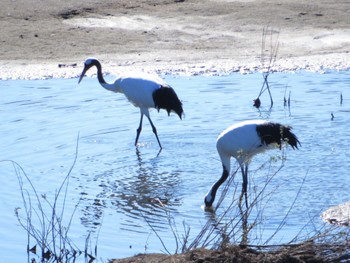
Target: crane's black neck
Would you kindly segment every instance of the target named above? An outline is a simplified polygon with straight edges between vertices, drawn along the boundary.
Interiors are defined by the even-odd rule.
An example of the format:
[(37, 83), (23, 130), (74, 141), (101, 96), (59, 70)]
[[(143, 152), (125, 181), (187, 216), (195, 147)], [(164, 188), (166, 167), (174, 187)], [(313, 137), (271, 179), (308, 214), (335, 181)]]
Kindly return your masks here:
[(92, 64), (93, 65), (95, 65), (97, 69), (97, 77), (100, 84), (107, 84), (107, 83), (104, 79), (102, 72), (102, 67), (99, 61), (98, 60), (94, 60)]
[(211, 207), (215, 199), (218, 188), (225, 182), (228, 177), (229, 173), (229, 172), (225, 167), (223, 164), (223, 171), (222, 175), (218, 181), (214, 184), (207, 195), (205, 199), (205, 203), (206, 207)]
[[(217, 189), (225, 182), (228, 177), (229, 173), (227, 169), (226, 169), (224, 165), (223, 166), (223, 171), (222, 175), (218, 181), (213, 185), (212, 189), (215, 190), (215, 195), (216, 194)], [(214, 198), (215, 196), (214, 194)]]

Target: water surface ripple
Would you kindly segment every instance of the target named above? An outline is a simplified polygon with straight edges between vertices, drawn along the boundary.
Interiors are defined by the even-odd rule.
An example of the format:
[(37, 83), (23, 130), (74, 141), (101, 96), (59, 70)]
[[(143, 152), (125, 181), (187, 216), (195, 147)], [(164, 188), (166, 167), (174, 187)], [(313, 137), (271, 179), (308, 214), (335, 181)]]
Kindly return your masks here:
[[(114, 94), (102, 89), (95, 78), (86, 78), (79, 86), (76, 79), (57, 79), (26, 81), (0, 81), (0, 117), (1, 121), (0, 160), (12, 160), (20, 164), (40, 194), (44, 194), (51, 200), (74, 162), (76, 142), (79, 134), (77, 161), (71, 174), (65, 209), (67, 220), (79, 202), (71, 227), (71, 238), (83, 249), (86, 235), (91, 231), (94, 243), (98, 233), (98, 256), (103, 259), (126, 257), (142, 252), (159, 252), (164, 250), (154, 231), (158, 233), (169, 250), (174, 253), (175, 244), (169, 220), (175, 224), (180, 237), (184, 232), (184, 225), (190, 228), (190, 239), (194, 239), (209, 219), (215, 224), (218, 231), (238, 213), (236, 207), (219, 223), (215, 215), (204, 212), (202, 208), (204, 196), (211, 185), (221, 176), (221, 165), (215, 146), (217, 135), (232, 123), (248, 119), (267, 119), (291, 125), (303, 145), (298, 152), (288, 148), (283, 151), (274, 151), (254, 158), (249, 178), (249, 189), (251, 198), (262, 189), (271, 174), (278, 170), (281, 164), (279, 157), (286, 157), (283, 168), (271, 180), (265, 196), (251, 216), (261, 222), (252, 236), (252, 242), (263, 243), (271, 236), (284, 218), (301, 186), (303, 186), (282, 230), (277, 233), (269, 243), (289, 242), (307, 223), (312, 228), (321, 227), (323, 223), (319, 217), (320, 212), (329, 207), (349, 200), (350, 179), (348, 175), (350, 159), (349, 134), (350, 110), (350, 72), (330, 72), (323, 74), (299, 72), (295, 73), (274, 73), (268, 77), (275, 105), (269, 111), (269, 99), (267, 93), (261, 97), (262, 107), (258, 110), (252, 106), (263, 82), (263, 76), (258, 73), (245, 75), (177, 77), (165, 76), (166, 81), (173, 86), (184, 105), (185, 117), (182, 121), (172, 113), (169, 118), (165, 111), (151, 110), (152, 119), (157, 128), (163, 147), (161, 151), (146, 119), (139, 141), (141, 145), (136, 149), (133, 144), (139, 120), (139, 110), (135, 108), (120, 94)], [(18, 225), (13, 209), (23, 206), (15, 170), (11, 162), (1, 161), (0, 165), (4, 180), (0, 186), (1, 200), (0, 234), (5, 241), (0, 246), (0, 251), (4, 262), (26, 260), (26, 232)], [(217, 215), (230, 205), (235, 188), (241, 186), (241, 176), (237, 175)], [(290, 107), (285, 107), (282, 100), (290, 95)], [(269, 162), (271, 157), (277, 157), (277, 162)], [(340, 104), (340, 93), (344, 98)]]

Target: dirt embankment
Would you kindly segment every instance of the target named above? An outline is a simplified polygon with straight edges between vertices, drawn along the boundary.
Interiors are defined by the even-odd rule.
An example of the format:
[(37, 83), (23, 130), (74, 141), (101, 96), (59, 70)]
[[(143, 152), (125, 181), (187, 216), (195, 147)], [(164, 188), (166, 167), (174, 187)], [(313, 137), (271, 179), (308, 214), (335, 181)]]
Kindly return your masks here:
[(78, 75), (81, 70), (81, 64), (86, 57), (93, 56), (101, 59), (107, 72), (118, 73), (117, 66), (123, 70), (131, 67), (148, 71), (196, 72), (201, 73), (210, 72), (255, 69), (260, 66), (261, 42), (263, 28), (269, 26), (273, 31), (273, 37), (279, 41), (278, 58), (275, 65), (277, 70), (293, 70), (301, 68), (320, 70), (324, 68), (345, 69), (350, 68), (350, 15), (350, 6), (347, 1), (329, 1), (323, 0), (315, 2), (284, 0), (286, 1), (220, 0), (184, 0), (132, 1), (124, 0), (118, 1), (78, 0), (72, 1), (3, 0), (0, 9), (1, 42), (0, 47), (0, 78), (70, 77)]

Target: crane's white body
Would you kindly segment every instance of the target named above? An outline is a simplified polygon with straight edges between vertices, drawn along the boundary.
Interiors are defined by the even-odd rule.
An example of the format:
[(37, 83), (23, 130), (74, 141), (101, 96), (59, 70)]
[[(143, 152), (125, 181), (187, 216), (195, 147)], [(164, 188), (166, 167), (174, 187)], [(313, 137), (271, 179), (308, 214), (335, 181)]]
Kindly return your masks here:
[(262, 125), (268, 122), (264, 120), (248, 120), (232, 125), (223, 131), (218, 137), (216, 147), (221, 160), (228, 172), (230, 171), (230, 161), (231, 157), (235, 158), (239, 163), (241, 165), (245, 163), (249, 163), (254, 155), (261, 153), (271, 148), (275, 147), (275, 145), (266, 145), (261, 142), (261, 138), (258, 134), (256, 128), (257, 125)]
[(168, 86), (163, 80), (152, 75), (144, 73), (139, 73), (137, 76), (135, 72), (132, 74), (126, 74), (119, 76), (112, 84), (108, 83), (100, 84), (106, 89), (115, 92), (119, 93), (123, 93), (126, 97), (135, 107), (146, 108), (154, 108), (155, 106), (152, 94), (156, 90), (163, 86)]

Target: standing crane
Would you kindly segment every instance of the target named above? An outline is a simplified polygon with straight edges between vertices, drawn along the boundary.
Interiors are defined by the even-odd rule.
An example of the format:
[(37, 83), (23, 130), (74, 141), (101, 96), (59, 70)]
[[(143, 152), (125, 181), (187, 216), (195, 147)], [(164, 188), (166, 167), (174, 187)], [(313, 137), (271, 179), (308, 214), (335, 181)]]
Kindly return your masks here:
[(87, 71), (94, 66), (97, 68), (97, 78), (102, 87), (110, 91), (118, 93), (123, 93), (132, 104), (140, 109), (140, 115), (141, 113), (140, 121), (135, 140), (135, 147), (137, 144), (142, 128), (143, 116), (146, 115), (152, 127), (152, 130), (156, 137), (160, 148), (162, 149), (160, 141), (158, 137), (157, 130), (150, 117), (149, 108), (155, 108), (159, 111), (161, 109), (165, 109), (170, 116), (170, 112), (174, 112), (182, 119), (183, 112), (182, 103), (179, 99), (173, 88), (172, 88), (160, 78), (143, 73), (136, 75), (125, 75), (118, 78), (112, 83), (108, 83), (104, 80), (101, 63), (96, 58), (88, 58), (84, 63), (84, 68), (80, 76), (78, 83), (80, 83)]

